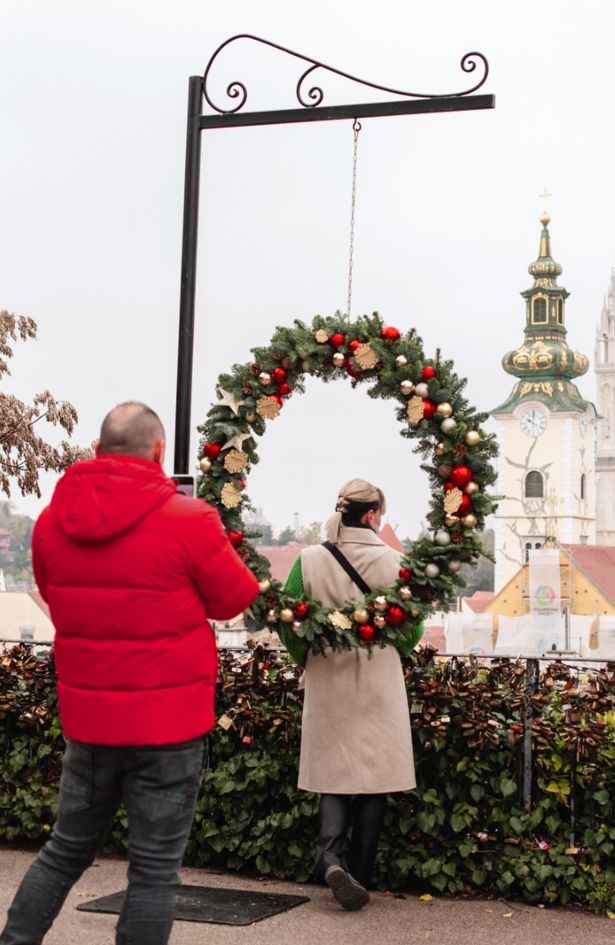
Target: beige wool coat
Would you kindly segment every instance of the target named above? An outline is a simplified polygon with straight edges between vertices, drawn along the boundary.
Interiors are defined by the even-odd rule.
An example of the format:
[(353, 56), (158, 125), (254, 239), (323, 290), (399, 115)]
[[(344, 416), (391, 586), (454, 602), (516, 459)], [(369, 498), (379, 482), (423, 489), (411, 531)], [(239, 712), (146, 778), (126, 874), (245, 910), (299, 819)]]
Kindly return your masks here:
[[(368, 794), (404, 791), (416, 787), (408, 703), (400, 658), (396, 648), (375, 646), (371, 654), (360, 648), (342, 652), (329, 651), (326, 656), (310, 653), (306, 662), (300, 762), (298, 786), (307, 791), (336, 794)], [(342, 527), (339, 548), (372, 589), (383, 588), (393, 583), (398, 575), (400, 555), (384, 543), (370, 528)], [(350, 600), (361, 600), (361, 592), (328, 550), (319, 544), (301, 551), (301, 566), (305, 593), (329, 607), (340, 607)]]

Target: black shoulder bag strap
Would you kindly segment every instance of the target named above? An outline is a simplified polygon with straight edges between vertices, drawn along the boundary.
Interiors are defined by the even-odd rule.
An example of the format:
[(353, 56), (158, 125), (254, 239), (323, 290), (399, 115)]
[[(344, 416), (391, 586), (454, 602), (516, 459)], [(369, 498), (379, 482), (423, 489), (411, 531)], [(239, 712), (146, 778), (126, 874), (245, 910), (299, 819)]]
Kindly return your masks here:
[(337, 546), (328, 541), (324, 541), (322, 546), (328, 550), (345, 571), (358, 588), (365, 594), (371, 593), (371, 589), (364, 579), (360, 575)]

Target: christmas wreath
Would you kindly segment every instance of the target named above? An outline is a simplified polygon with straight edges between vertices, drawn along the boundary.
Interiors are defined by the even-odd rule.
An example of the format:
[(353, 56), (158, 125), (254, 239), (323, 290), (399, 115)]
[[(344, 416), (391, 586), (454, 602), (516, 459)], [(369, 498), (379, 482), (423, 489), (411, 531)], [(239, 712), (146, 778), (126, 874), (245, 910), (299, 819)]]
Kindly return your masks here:
[[(454, 374), (452, 362), (441, 358), (425, 359), (421, 341), (413, 329), (403, 335), (395, 327), (385, 326), (377, 313), (349, 322), (340, 313), (332, 317), (316, 317), (311, 326), (295, 320), (294, 327), (277, 328), (268, 347), (251, 349), (255, 359), (218, 376), (217, 399), (201, 427), (199, 496), (217, 507), (232, 544), (260, 581), (260, 592), (251, 609), (258, 625), (293, 631), (316, 653), (375, 644), (398, 644), (412, 636), (417, 625), (435, 609), (448, 609), (464, 582), (458, 573), (463, 563), (475, 563), (483, 550), (478, 535), (494, 506), (485, 489), (496, 480), (491, 461), (498, 452), (494, 435), (486, 435), (480, 425), (488, 418), (469, 406), (462, 393), (467, 382)], [(403, 558), (396, 583), (366, 595), (363, 601), (332, 610), (313, 600), (292, 598), (271, 576), (269, 563), (256, 549), (243, 525), (242, 512), (251, 507), (245, 489), (249, 467), (258, 461), (256, 442), (293, 393), (303, 391), (303, 376), (311, 375), (327, 381), (348, 375), (353, 384), (370, 383), (369, 396), (395, 400), (402, 435), (415, 441), (414, 451), (420, 453), (432, 488), (428, 518), (434, 537), (421, 537)]]

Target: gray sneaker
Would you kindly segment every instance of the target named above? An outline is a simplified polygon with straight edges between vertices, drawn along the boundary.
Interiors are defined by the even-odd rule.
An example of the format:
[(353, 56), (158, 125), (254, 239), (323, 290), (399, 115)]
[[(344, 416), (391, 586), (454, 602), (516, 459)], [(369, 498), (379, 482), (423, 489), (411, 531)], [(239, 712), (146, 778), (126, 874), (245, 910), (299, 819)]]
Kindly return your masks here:
[(343, 908), (350, 911), (356, 911), (367, 904), (370, 897), (366, 889), (362, 886), (345, 870), (341, 866), (333, 865), (326, 869), (324, 877), (326, 883), (332, 891), (334, 897)]

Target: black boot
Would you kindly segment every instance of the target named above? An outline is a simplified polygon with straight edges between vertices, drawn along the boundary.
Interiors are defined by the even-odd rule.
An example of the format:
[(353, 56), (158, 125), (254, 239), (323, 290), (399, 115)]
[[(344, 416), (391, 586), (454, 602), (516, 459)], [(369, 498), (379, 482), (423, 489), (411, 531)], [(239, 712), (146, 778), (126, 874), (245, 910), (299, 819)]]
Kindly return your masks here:
[(372, 795), (359, 795), (357, 799), (357, 807), (350, 845), (347, 856), (348, 868), (353, 877), (365, 888), (370, 888), (373, 869), (376, 857), (379, 838), (382, 828), (386, 804), (386, 794), (376, 794)]

